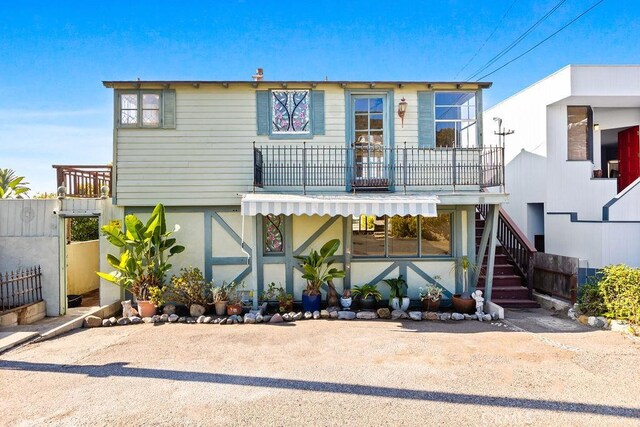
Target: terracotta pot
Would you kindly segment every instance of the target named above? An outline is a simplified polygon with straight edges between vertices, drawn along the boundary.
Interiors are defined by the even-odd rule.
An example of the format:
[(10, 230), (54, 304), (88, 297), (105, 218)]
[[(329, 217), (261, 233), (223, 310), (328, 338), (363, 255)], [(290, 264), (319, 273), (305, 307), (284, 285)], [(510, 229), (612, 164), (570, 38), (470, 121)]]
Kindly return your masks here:
[(227, 315), (231, 316), (232, 315), (238, 315), (242, 313), (242, 305), (238, 304), (230, 304), (232, 305), (227, 305)]
[(453, 307), (456, 312), (463, 313), (472, 314), (475, 312), (476, 304), (475, 300), (471, 298), (469, 299), (464, 299), (460, 297), (461, 296), (457, 294), (453, 296), (452, 301)]
[(157, 307), (155, 305), (148, 301), (137, 301), (138, 311), (140, 317), (151, 317), (155, 315), (157, 311)]
[(222, 301), (214, 303), (216, 315), (221, 316), (225, 315), (226, 310), (227, 306), (227, 301)]
[(441, 298), (439, 298), (435, 301), (429, 298), (425, 298), (422, 302), (423, 306), (424, 307), (426, 311), (432, 311), (434, 312), (439, 310), (441, 301)]

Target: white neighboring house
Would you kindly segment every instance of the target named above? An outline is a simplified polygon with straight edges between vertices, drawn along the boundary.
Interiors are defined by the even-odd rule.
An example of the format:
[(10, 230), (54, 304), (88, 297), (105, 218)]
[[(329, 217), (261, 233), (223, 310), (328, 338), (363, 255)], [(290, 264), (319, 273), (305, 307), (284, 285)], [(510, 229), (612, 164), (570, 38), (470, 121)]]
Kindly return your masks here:
[(502, 119), (503, 126), (516, 132), (507, 137), (505, 146), (506, 190), (510, 195), (510, 201), (504, 208), (537, 247), (545, 252), (580, 258), (581, 280), (596, 269), (615, 262), (640, 267), (640, 167), (638, 127), (640, 123), (640, 66), (595, 66), (569, 65), (485, 111), (485, 143), (495, 143), (499, 139), (492, 131), (497, 130), (496, 118)]

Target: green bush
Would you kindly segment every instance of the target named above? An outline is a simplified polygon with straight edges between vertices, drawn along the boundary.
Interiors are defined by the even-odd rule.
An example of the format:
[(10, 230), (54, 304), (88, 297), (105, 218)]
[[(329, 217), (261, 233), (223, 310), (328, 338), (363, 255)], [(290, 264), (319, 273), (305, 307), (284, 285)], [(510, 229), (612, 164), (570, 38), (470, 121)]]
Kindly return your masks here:
[(598, 282), (592, 276), (588, 282), (579, 288), (578, 297), (578, 306), (581, 313), (592, 316), (602, 316), (606, 310), (603, 297)]
[(76, 242), (95, 240), (99, 239), (99, 226), (97, 217), (80, 217), (76, 218), (70, 218), (71, 224), (71, 233), (70, 240)]
[(599, 275), (598, 287), (606, 310), (605, 315), (612, 318), (627, 320), (636, 324), (640, 323), (640, 269), (620, 264), (607, 266), (602, 269)]

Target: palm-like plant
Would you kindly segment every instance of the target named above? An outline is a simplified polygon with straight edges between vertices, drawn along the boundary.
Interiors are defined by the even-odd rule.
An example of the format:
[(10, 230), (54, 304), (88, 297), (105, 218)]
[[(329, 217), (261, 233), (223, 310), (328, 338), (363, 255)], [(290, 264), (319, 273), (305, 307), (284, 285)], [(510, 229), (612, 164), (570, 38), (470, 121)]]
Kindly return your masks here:
[(380, 301), (382, 298), (381, 292), (377, 289), (377, 285), (373, 284), (365, 284), (360, 286), (355, 286), (352, 290), (352, 295), (357, 298), (366, 299), (370, 297), (374, 298), (376, 301)]
[(30, 189), (27, 182), (22, 181), (26, 178), (22, 176), (16, 176), (16, 172), (12, 169), (6, 169), (0, 168), (0, 198), (23, 198)]
[(107, 255), (107, 261), (115, 270), (110, 273), (97, 272), (97, 274), (102, 278), (134, 293), (137, 299), (141, 300), (149, 295), (150, 290), (163, 285), (166, 272), (172, 267), (167, 261), (170, 257), (184, 251), (184, 246), (176, 245), (176, 239), (169, 236), (180, 229), (177, 224), (173, 231), (168, 231), (166, 226), (165, 209), (162, 204), (158, 204), (154, 210), (148, 222), (144, 224), (134, 215), (126, 215), (125, 220), (125, 233), (115, 224), (106, 225), (101, 228), (102, 233), (112, 245), (121, 249), (121, 253), (119, 258), (110, 254)]
[(333, 239), (324, 244), (319, 251), (314, 250), (307, 256), (296, 256), (296, 258), (302, 261), (301, 266), (304, 272), (302, 277), (307, 280), (307, 286), (305, 291), (308, 296), (320, 295), (321, 286), (336, 278), (344, 278), (345, 272), (334, 267), (331, 267), (335, 260), (331, 259), (340, 246), (340, 241), (337, 239)]

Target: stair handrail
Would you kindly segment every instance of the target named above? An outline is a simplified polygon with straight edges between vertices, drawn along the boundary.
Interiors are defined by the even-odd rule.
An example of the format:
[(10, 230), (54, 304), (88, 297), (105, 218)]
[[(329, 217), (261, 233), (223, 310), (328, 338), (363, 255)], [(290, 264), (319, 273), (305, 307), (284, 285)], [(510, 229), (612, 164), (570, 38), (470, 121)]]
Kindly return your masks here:
[[(525, 234), (517, 225), (513, 219), (500, 207), (498, 221), (497, 238), (500, 243), (518, 271), (525, 280), (530, 298), (533, 296), (534, 255), (537, 251), (535, 247), (530, 241)], [(486, 221), (489, 205), (478, 205), (477, 209)]]

